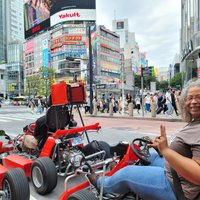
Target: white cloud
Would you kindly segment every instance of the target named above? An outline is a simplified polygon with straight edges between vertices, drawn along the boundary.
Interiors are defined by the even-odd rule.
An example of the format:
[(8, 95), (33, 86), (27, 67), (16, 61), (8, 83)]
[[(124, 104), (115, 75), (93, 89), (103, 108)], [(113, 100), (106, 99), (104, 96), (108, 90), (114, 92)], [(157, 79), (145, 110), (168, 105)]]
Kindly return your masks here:
[(97, 25), (105, 25), (107, 28), (112, 29), (112, 21), (116, 16), (116, 19), (128, 19), (129, 27), (129, 32), (135, 32), (136, 41), (137, 41), (142, 52), (147, 52), (147, 56), (149, 61), (149, 65), (153, 65), (157, 67), (168, 67), (172, 61), (176, 53), (179, 53), (179, 33), (181, 21), (181, 0), (122, 0), (96, 0), (97, 18)]

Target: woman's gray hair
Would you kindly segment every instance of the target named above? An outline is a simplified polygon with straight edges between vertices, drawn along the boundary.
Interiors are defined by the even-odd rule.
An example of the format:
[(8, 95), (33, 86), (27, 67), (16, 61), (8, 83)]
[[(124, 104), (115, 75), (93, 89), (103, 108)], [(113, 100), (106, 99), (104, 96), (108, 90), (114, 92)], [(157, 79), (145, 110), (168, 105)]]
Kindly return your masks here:
[(200, 87), (200, 80), (192, 80), (188, 82), (186, 86), (185, 86), (181, 92), (181, 94), (179, 98), (179, 102), (180, 110), (182, 117), (183, 121), (187, 122), (191, 122), (193, 118), (192, 119), (192, 115), (189, 112), (186, 106), (186, 99), (188, 92), (189, 89), (193, 87)]

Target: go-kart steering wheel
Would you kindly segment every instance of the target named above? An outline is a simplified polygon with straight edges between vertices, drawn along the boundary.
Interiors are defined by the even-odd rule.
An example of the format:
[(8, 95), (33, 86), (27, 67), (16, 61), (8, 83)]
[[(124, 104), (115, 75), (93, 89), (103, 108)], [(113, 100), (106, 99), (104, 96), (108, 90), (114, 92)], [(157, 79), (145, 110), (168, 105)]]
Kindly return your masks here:
[(151, 164), (151, 162), (149, 158), (150, 156), (149, 148), (146, 146), (149, 144), (151, 144), (151, 142), (147, 140), (146, 140), (143, 138), (138, 138), (134, 139), (130, 145), (131, 148), (133, 152), (140, 160), (143, 165), (147, 165)]

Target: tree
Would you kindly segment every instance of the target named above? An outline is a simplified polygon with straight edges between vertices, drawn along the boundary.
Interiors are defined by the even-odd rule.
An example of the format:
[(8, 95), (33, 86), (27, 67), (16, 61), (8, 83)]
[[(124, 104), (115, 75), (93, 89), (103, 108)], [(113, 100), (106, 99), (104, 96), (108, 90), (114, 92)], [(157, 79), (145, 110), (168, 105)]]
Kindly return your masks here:
[(168, 85), (169, 85), (168, 81), (164, 80), (165, 81), (160, 81), (159, 84), (159, 90), (166, 91), (167, 91)]
[(171, 78), (170, 83), (170, 87), (175, 88), (182, 88), (182, 73), (180, 72), (176, 74)]
[(50, 89), (51, 85), (55, 82), (55, 71), (53, 68), (47, 67), (41, 67), (38, 73), (26, 78), (26, 95), (31, 96), (37, 96), (35, 95), (42, 96), (48, 96), (50, 93)]
[(134, 75), (135, 81), (135, 86), (139, 88), (141, 88), (141, 75), (136, 74)]

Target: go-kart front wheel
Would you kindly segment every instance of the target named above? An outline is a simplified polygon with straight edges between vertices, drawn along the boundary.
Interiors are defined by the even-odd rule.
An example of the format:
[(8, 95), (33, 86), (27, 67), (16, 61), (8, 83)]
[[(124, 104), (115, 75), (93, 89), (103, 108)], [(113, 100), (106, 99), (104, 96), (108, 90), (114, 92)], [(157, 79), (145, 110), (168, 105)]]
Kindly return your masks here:
[(37, 193), (44, 195), (51, 192), (56, 186), (57, 184), (57, 174), (55, 166), (53, 162), (50, 158), (46, 157), (41, 157), (43, 158), (39, 158), (32, 164), (31, 171), (31, 179), (34, 187)]
[(81, 190), (77, 192), (76, 192), (68, 197), (68, 200), (98, 200), (98, 199), (93, 192), (92, 192), (88, 190)]
[(3, 190), (5, 195), (2, 196), (2, 200), (29, 200), (30, 196), (30, 191), (29, 186), (28, 179), (25, 174), (23, 170), (19, 168), (15, 168), (8, 171), (3, 175), (2, 186), (2, 190)]

